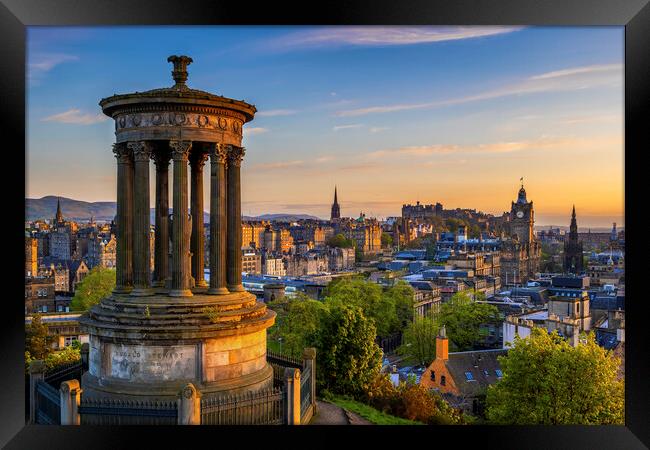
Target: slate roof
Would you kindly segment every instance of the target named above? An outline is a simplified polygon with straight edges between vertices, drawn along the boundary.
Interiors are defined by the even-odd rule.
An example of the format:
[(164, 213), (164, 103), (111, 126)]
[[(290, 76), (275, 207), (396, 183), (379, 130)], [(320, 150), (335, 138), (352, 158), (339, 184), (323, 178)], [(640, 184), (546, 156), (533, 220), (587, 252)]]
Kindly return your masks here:
[(596, 340), (599, 346), (603, 347), (607, 350), (611, 350), (615, 348), (618, 344), (616, 332), (611, 332), (600, 329), (596, 329)]
[[(472, 396), (478, 394), (489, 386), (495, 383), (499, 380), (495, 371), (501, 369), (497, 357), (508, 354), (506, 349), (498, 349), (496, 350), (486, 350), (448, 353), (448, 359), (445, 364), (457, 387), (462, 394)], [(465, 372), (470, 372), (474, 381), (468, 381)]]
[(619, 310), (617, 309), (625, 310), (625, 297), (613, 296), (597, 296), (590, 299), (590, 309), (594, 309), (612, 311)]

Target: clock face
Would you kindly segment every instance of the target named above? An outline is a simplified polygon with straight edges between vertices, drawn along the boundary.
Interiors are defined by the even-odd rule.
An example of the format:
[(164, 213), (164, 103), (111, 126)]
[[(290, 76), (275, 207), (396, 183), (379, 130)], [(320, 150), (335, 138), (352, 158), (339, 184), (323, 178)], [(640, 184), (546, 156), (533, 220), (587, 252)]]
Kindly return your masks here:
[(516, 214), (516, 215), (518, 218), (522, 218), (524, 215), (523, 211), (518, 211)]

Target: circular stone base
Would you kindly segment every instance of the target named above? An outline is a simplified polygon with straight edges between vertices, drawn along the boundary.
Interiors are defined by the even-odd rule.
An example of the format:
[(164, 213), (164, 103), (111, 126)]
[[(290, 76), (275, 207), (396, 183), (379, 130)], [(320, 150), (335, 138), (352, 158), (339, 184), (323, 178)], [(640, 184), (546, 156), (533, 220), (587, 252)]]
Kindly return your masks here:
[(191, 383), (204, 395), (230, 395), (272, 387), (273, 372), (266, 360), (266, 329), (274, 324), (275, 313), (247, 291), (218, 296), (196, 293), (191, 297), (177, 298), (158, 294), (145, 297), (136, 297), (128, 295), (113, 295), (103, 300), (80, 319), (81, 326), (90, 336), (89, 370), (82, 378), (83, 394), (94, 397), (164, 399), (176, 398), (184, 384)]

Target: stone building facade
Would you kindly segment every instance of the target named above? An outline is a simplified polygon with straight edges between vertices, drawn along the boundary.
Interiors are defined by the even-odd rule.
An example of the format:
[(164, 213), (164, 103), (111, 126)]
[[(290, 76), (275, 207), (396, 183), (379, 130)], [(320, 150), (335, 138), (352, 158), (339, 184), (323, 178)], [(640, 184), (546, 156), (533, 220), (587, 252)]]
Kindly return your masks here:
[(541, 245), (536, 239), (533, 231), (534, 223), (534, 210), (532, 201), (527, 202), (526, 193), (522, 183), (516, 202), (512, 202), (508, 226), (508, 237), (502, 242), (500, 259), (501, 281), (502, 285), (522, 284), (535, 277), (535, 274), (539, 272), (539, 267), (541, 256)]

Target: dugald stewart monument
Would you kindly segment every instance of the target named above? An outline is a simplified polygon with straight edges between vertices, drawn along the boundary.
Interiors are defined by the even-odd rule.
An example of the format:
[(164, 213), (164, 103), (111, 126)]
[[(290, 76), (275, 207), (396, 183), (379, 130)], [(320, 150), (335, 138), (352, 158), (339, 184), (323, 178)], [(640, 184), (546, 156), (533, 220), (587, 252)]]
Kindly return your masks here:
[[(275, 313), (242, 288), (240, 170), (245, 151), (241, 144), (244, 124), (253, 120), (256, 108), (248, 103), (189, 88), (187, 66), (194, 61), (186, 56), (171, 56), (173, 87), (111, 96), (99, 101), (105, 115), (114, 119), (116, 140), (113, 149), (117, 164), (117, 227), (116, 286), (112, 294), (93, 307), (79, 322), (90, 335), (89, 368), (82, 378), (81, 386), (85, 397), (137, 400), (175, 400), (184, 386), (193, 385), (205, 398), (259, 391), (273, 386), (273, 370), (266, 358), (266, 330), (275, 322)], [(204, 279), (203, 167), (210, 159), (210, 202), (209, 284)], [(154, 272), (150, 273), (150, 160), (155, 164), (155, 239)], [(172, 174), (172, 200), (168, 197), (170, 163)]]

